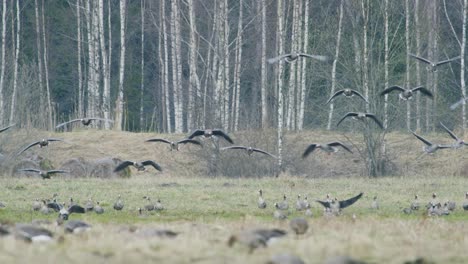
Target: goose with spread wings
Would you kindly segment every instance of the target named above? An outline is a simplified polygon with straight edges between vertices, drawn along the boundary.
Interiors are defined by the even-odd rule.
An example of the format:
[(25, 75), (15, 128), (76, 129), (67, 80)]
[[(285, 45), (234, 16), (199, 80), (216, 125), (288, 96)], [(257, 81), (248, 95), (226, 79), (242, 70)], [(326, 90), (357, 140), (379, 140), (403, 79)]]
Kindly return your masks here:
[(23, 149), (17, 154), (19, 155), (23, 153), (23, 152), (36, 145), (39, 145), (40, 148), (48, 146), (50, 142), (63, 141), (62, 139), (54, 138), (46, 138), (39, 141), (34, 142), (30, 144)]
[(462, 57), (460, 56), (454, 57), (446, 60), (435, 62), (431, 61), (428, 59), (418, 56), (414, 54), (409, 53), (408, 55), (416, 59), (421, 62), (428, 64), (432, 69), (432, 71), (436, 71), (438, 66), (439, 66), (455, 61), (460, 59)]
[(320, 149), (325, 152), (329, 154), (338, 151), (338, 147), (340, 147), (351, 153), (353, 153), (350, 149), (349, 147), (338, 141), (334, 142), (331, 142), (322, 144), (314, 143), (309, 145), (305, 150), (301, 158), (305, 158), (316, 149)]
[(276, 57), (268, 59), (268, 63), (271, 64), (284, 60), (289, 63), (290, 63), (296, 60), (300, 57), (311, 58), (321, 61), (326, 61), (329, 59), (325, 56), (319, 55), (314, 55), (303, 53), (292, 52), (292, 53), (280, 55)]
[(179, 149), (179, 145), (182, 144), (186, 144), (188, 143), (200, 146), (202, 147), (202, 145), (199, 141), (191, 139), (184, 139), (177, 141), (170, 141), (166, 139), (160, 138), (154, 138), (144, 141), (147, 142), (160, 142), (165, 143), (170, 145), (170, 149), (171, 151), (174, 150), (178, 151)]
[(42, 170), (30, 168), (25, 168), (27, 169), (19, 169), (19, 171), (28, 172), (32, 172), (36, 173), (44, 179), (51, 179), (51, 175), (59, 173), (69, 173), (69, 171), (61, 170)]
[(245, 150), (250, 157), (254, 152), (255, 152), (270, 156), (271, 157), (275, 158), (277, 157), (263, 150), (256, 148), (244, 146), (227, 146), (229, 147), (224, 147), (220, 149), (223, 150), (234, 150), (238, 149)]
[(341, 118), (337, 124), (338, 127), (342, 121), (349, 117), (363, 121), (367, 120), (366, 119), (366, 118), (370, 118), (382, 129), (384, 129), (382, 122), (375, 116), (376, 115), (371, 113), (357, 112), (348, 112), (346, 115)]
[(362, 192), (359, 194), (351, 198), (346, 200), (340, 201), (336, 198), (330, 201), (327, 201), (315, 200), (323, 206), (329, 211), (336, 214), (340, 212), (343, 209), (352, 205), (353, 204), (362, 197), (363, 193)]
[(88, 126), (90, 125), (92, 121), (103, 121), (113, 123), (114, 121), (112, 120), (100, 118), (77, 118), (79, 119), (74, 119), (60, 124), (55, 127), (57, 129), (62, 127), (68, 124), (77, 122), (81, 122), (84, 126)]
[(406, 101), (407, 100), (412, 99), (414, 93), (419, 92), (428, 97), (432, 99), (433, 98), (433, 94), (427, 89), (422, 86), (419, 86), (412, 89), (406, 89), (400, 86), (397, 85), (387, 88), (380, 93), (381, 96), (385, 96), (384, 95), (394, 91), (400, 91), (399, 98)]
[(454, 148), (459, 148), (465, 145), (468, 145), (463, 139), (461, 139), (454, 134), (453, 131), (452, 131), (445, 126), (441, 121), (440, 124), (443, 128), (450, 136), (451, 137), (456, 141), (452, 146)]
[(444, 149), (451, 148), (451, 146), (450, 145), (434, 144), (429, 141), (421, 136), (416, 134), (415, 132), (411, 131), (413, 135), (425, 144), (425, 145), (423, 148), (424, 152), (426, 152), (422, 154), (431, 154), (435, 152), (440, 149)]
[(68, 220), (69, 215), (73, 213), (81, 213), (81, 214), (85, 213), (85, 209), (81, 206), (76, 204), (71, 205), (67, 208), (66, 206), (65, 208), (65, 203), (60, 204), (56, 202), (52, 202), (47, 204), (47, 207), (50, 208), (54, 209), (57, 212), (59, 212), (59, 218), (63, 220)]
[(0, 129), (0, 133), (4, 132), (5, 131), (14, 126), (16, 125), (14, 124), (12, 124), (8, 126)]
[(206, 138), (210, 138), (214, 136), (222, 137), (223, 138), (227, 141), (232, 144), (234, 143), (232, 139), (229, 136), (229, 135), (222, 130), (218, 129), (206, 129), (204, 130), (198, 129), (194, 131), (188, 136), (188, 139), (192, 139), (197, 136), (203, 136)]
[(155, 168), (156, 170), (161, 171), (162, 171), (162, 169), (160, 165), (159, 165), (155, 162), (151, 160), (147, 160), (145, 161), (140, 162), (132, 161), (124, 161), (117, 166), (114, 171), (115, 172), (121, 171), (122, 170), (129, 166), (133, 166), (139, 171), (146, 171), (146, 167), (144, 166), (151, 166)]
[(355, 90), (347, 88), (338, 91), (331, 96), (326, 103), (327, 105), (337, 97), (341, 95), (343, 95), (347, 97), (352, 97), (355, 95), (356, 95), (367, 103), (369, 103), (367, 99), (360, 93)]

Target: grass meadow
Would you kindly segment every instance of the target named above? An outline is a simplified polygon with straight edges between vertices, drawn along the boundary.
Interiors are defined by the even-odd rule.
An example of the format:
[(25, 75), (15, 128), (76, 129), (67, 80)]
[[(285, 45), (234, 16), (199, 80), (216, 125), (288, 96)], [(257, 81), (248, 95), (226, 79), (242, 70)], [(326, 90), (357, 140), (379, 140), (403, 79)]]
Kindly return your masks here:
[[(29, 244), (10, 236), (0, 237), (0, 263), (187, 263), (266, 263), (274, 254), (289, 253), (299, 256), (307, 263), (322, 263), (331, 256), (346, 255), (371, 263), (403, 263), (421, 257), (434, 263), (468, 263), (468, 213), (461, 208), (468, 185), (467, 177), (460, 174), (466, 161), (466, 149), (441, 155), (425, 157), (408, 163), (408, 157), (417, 157), (421, 148), (411, 137), (391, 134), (387, 140), (396, 147), (389, 154), (399, 170), (396, 176), (377, 178), (363, 177), (359, 156), (339, 152), (330, 157), (319, 152), (306, 161), (300, 161), (296, 164), (286, 163), (289, 168), (278, 177), (250, 177), (243, 175), (233, 178), (222, 176), (210, 177), (205, 174), (203, 161), (197, 161), (196, 148), (190, 147), (171, 153), (166, 146), (147, 145), (140, 143), (153, 135), (84, 130), (79, 132), (38, 135), (65, 138), (66, 143), (53, 143), (46, 149), (32, 148), (27, 155), (42, 155), (53, 162), (57, 169), (64, 160), (74, 157), (97, 158), (104, 156), (117, 156), (122, 159), (141, 160), (151, 158), (160, 163), (166, 171), (133, 172), (130, 178), (82, 178), (58, 177), (43, 181), (38, 177), (11, 177), (9, 168), (1, 170), (6, 177), (0, 177), (0, 199), (7, 207), (0, 209), (0, 222), (4, 224), (27, 223), (37, 219), (48, 219), (51, 223), (45, 226), (55, 233), (54, 242)], [(89, 197), (101, 203), (105, 210), (104, 214), (72, 214), (69, 219), (81, 219), (92, 225), (92, 229), (82, 234), (65, 234), (63, 228), (54, 224), (57, 214), (44, 215), (30, 210), (34, 199), (50, 198), (54, 193), (58, 194), (58, 201), (67, 203), (70, 197), (83, 206)], [(294, 210), (297, 195), (307, 195), (312, 206), (313, 217), (308, 219), (310, 225), (307, 234), (298, 237), (292, 234), (287, 221), (280, 221), (272, 218), (274, 202), (280, 202), (284, 193), (288, 196), (290, 208), (289, 220), (303, 214)], [(279, 228), (288, 231), (288, 235), (265, 248), (260, 248), (249, 254), (245, 246), (237, 243), (231, 248), (226, 244), (230, 236), (242, 230), (257, 227)], [(437, 192), (440, 202), (451, 200), (457, 202), (457, 208), (451, 215), (442, 217), (428, 217), (423, 209), (409, 216), (402, 213), (402, 209), (409, 206), (415, 194), (420, 195), (421, 205), (430, 202), (432, 192)], [(323, 208), (313, 200), (324, 199), (327, 193), (340, 199), (346, 199), (364, 191), (363, 197), (337, 217), (322, 217)], [(18, 131), (15, 137), (3, 138), (3, 152), (12, 152), (39, 136), (31, 132)], [(293, 134), (285, 140), (290, 147), (285, 150), (286, 156), (292, 156), (294, 147), (316, 140), (324, 141), (331, 137), (320, 134)], [(160, 199), (167, 210), (159, 212), (144, 212), (138, 215), (138, 209), (147, 203), (142, 196), (150, 196), (153, 201)], [(175, 239), (141, 235), (150, 228), (167, 229), (180, 233)], [(241, 154), (227, 157), (232, 163), (240, 158), (247, 168), (258, 161), (244, 158)], [(267, 205), (266, 209), (257, 209), (258, 189), (263, 189)], [(112, 207), (119, 194), (125, 205), (123, 211), (114, 211)], [(378, 196), (380, 210), (370, 210), (373, 196)], [(249, 142), (271, 151), (271, 143)], [(257, 166), (267, 166), (269, 161), (259, 160)], [(347, 160), (353, 161), (349, 168), (341, 163)], [(321, 177), (310, 177), (309, 173), (324, 175)], [(242, 138), (242, 135), (235, 135), (234, 140)], [(291, 175), (295, 165), (297, 174)], [(322, 163), (332, 168), (319, 167)]]

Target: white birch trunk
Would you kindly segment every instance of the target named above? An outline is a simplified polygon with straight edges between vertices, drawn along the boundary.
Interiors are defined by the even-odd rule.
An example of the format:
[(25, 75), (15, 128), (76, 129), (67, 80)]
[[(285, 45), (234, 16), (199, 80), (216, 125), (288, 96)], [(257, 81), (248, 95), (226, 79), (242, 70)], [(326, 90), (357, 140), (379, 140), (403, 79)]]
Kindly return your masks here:
[(182, 57), (181, 46), (181, 36), (182, 38), (180, 27), (180, 11), (178, 2), (175, 0), (173, 0), (173, 3), (176, 3), (175, 16), (175, 33), (176, 55), (177, 77), (177, 87), (179, 95), (178, 105), (176, 110), (176, 114), (178, 121), (176, 127), (176, 133), (180, 133), (184, 132), (184, 121), (183, 117), (184, 105), (184, 95), (182, 87), (182, 62), (181, 55)]
[(92, 21), (91, 4), (90, 0), (86, 0), (86, 25), (87, 31), (88, 53), (88, 66), (87, 83), (88, 99), (86, 100), (87, 104), (86, 115), (89, 116), (94, 116), (95, 112), (94, 105), (95, 105), (94, 101), (94, 97), (92, 96), (93, 92), (93, 82), (95, 70), (93, 69), (94, 61), (94, 55), (95, 51), (94, 46), (94, 42), (92, 32)]
[(229, 50), (229, 33), (228, 10), (228, 0), (225, 0), (223, 5), (224, 9), (222, 13), (223, 15), (224, 26), (223, 33), (224, 34), (223, 39), (223, 59), (224, 67), (223, 65), (224, 72), (223, 83), (224, 81), (223, 88), (222, 102), (223, 120), (223, 130), (229, 130), (229, 99), (230, 79)]
[(103, 0), (99, 0), (98, 6), (99, 24), (99, 33), (101, 56), (102, 60), (103, 76), (103, 80), (102, 109), (104, 116), (106, 120), (104, 123), (104, 127), (107, 131), (110, 127), (110, 123), (107, 121), (110, 117), (110, 75), (109, 62), (107, 54), (107, 49), (105, 41), (104, 22), (104, 4)]
[[(3, 1), (2, 10), (2, 36), (1, 43), (2, 41), (1, 54), (1, 59), (0, 80), (0, 122), (3, 122), (4, 118), (4, 103), (3, 92), (4, 88), (5, 66), (5, 61), (6, 39), (6, 10), (7, 8), (6, 1)], [(36, 1), (36, 11), (37, 9), (37, 0)]]
[[(410, 49), (410, 35), (409, 37), (410, 31), (410, 19), (409, 0), (405, 0), (405, 32), (406, 54), (406, 76), (405, 83), (406, 89), (411, 89), (410, 84), (410, 58), (409, 53), (411, 52)], [(410, 100), (407, 100), (406, 103), (407, 110), (406, 117), (406, 125), (408, 130), (411, 130), (411, 107)]]
[[(421, 46), (420, 42), (421, 38), (421, 32), (420, 28), (421, 26), (419, 22), (419, 0), (415, 0), (414, 13), (415, 24), (416, 38), (416, 53), (419, 57), (420, 56)], [(421, 129), (421, 114), (420, 97), (420, 93), (416, 93), (416, 103), (415, 101), (416, 107), (416, 131), (420, 131)], [(420, 63), (416, 63), (416, 84), (417, 86), (421, 86), (421, 78)]]
[[(277, 134), (278, 140), (277, 144), (278, 152), (278, 166), (277, 177), (282, 170), (282, 158), (283, 136), (283, 115), (284, 111), (283, 98), (283, 76), (284, 74), (283, 63), (278, 63), (278, 98), (277, 96), (278, 103), (278, 113)], [(284, 54), (284, 46), (283, 41), (284, 43), (283, 14), (283, 0), (278, 0), (277, 3), (277, 25), (278, 31), (277, 29), (278, 47), (278, 54)]]
[[(462, 33), (461, 50), (461, 63), (460, 83), (461, 93), (465, 99), (467, 95), (465, 79), (465, 60), (466, 38), (466, 29), (468, 6), (468, 0), (464, 0), (463, 3)], [(466, 104), (462, 104), (462, 126), (466, 136), (466, 129), (468, 125), (467, 123), (466, 116)]]
[[(295, 119), (294, 111), (295, 107), (295, 101), (296, 79), (296, 64), (300, 62), (298, 60), (290, 64), (290, 72), (288, 90), (288, 104), (286, 126), (288, 130), (294, 129)], [(298, 23), (299, 25), (298, 18), (299, 0), (293, 0), (293, 16), (291, 40), (291, 53), (297, 52), (297, 37)]]
[[(340, 4), (339, 17), (338, 27), (336, 40), (335, 55), (332, 66), (332, 74), (330, 97), (335, 93), (336, 85), (336, 69), (340, 51), (341, 36), (343, 17), (343, 1), (345, 0), (341, 0)], [(333, 118), (334, 107), (334, 103), (332, 102), (331, 101), (329, 108), (329, 113), (327, 126), (327, 130), (331, 130), (331, 126)]]
[(145, 35), (144, 33), (145, 27), (144, 29), (145, 17), (145, 0), (141, 0), (141, 64), (140, 62), (141, 68), (141, 73), (140, 94), (140, 111), (139, 115), (140, 123), (140, 131), (143, 131), (144, 121), (144, 69), (144, 40)]
[(212, 72), (217, 73), (215, 82), (214, 93), (214, 103), (211, 110), (215, 112), (215, 123), (223, 125), (223, 115), (224, 113), (222, 107), (223, 106), (222, 97), (224, 90), (224, 85), (225, 83), (223, 78), (224, 70), (224, 61), (221, 60), (219, 55), (223, 53), (222, 52), (224, 47), (224, 28), (222, 25), (222, 19), (225, 17), (221, 14), (224, 10), (224, 1), (219, 1), (219, 6), (213, 10), (218, 10), (213, 18), (217, 21), (216, 24), (217, 41), (215, 41), (215, 51), (213, 61), (213, 67)]
[[(240, 91), (241, 88), (240, 83), (241, 68), (242, 56), (243, 32), (242, 24), (243, 16), (243, 0), (240, 0), (239, 5), (239, 18), (237, 31), (236, 42), (236, 48), (234, 74), (234, 86), (231, 110), (233, 114), (232, 113), (233, 124), (234, 122), (233, 128), (234, 132), (238, 130), (239, 118)], [(262, 65), (264, 62), (262, 59)]]
[[(93, 111), (93, 116), (101, 116), (100, 111), (100, 90), (99, 90), (101, 74), (100, 65), (101, 65), (100, 60), (100, 49), (99, 18), (99, 3), (96, 1), (94, 1), (95, 6), (93, 6), (92, 11), (92, 22), (91, 31), (93, 47), (94, 50), (93, 55), (94, 55), (92, 67), (93, 71), (92, 80), (92, 84), (90, 92), (87, 97), (92, 97), (92, 101), (93, 105), (92, 107)], [(96, 127), (96, 124), (92, 125)]]
[(261, 6), (261, 43), (262, 48), (261, 59), (261, 108), (262, 114), (261, 118), (262, 122), (262, 128), (268, 128), (269, 124), (268, 119), (267, 91), (266, 86), (267, 79), (266, 60), (266, 0), (260, 0), (259, 3)]
[[(299, 110), (297, 124), (298, 122), (297, 129), (299, 130), (303, 130), (304, 115), (305, 111), (306, 89), (306, 75), (307, 69), (306, 64), (307, 60), (302, 60), (301, 77), (301, 88), (299, 104)], [(309, 29), (308, 31), (309, 23), (309, 1), (305, 0), (304, 17), (303, 40), (303, 52), (308, 54), (309, 34)]]
[[(368, 59), (368, 47), (367, 40), (368, 42), (367, 32), (369, 17), (369, 1), (367, 0), (361, 0), (362, 6), (362, 13), (364, 22), (363, 23), (363, 84), (365, 96), (369, 101), (369, 84)], [(366, 111), (368, 112), (370, 111), (369, 104), (366, 104)], [(364, 1), (366, 1), (367, 5), (364, 4)]]
[(164, 53), (163, 68), (163, 77), (164, 101), (166, 116), (166, 124), (168, 133), (172, 133), (172, 119), (170, 106), (169, 85), (169, 78), (168, 73), (169, 69), (168, 46), (167, 33), (167, 29), (165, 15), (165, 1), (161, 1), (161, 6), (160, 23), (162, 28), (163, 46)]
[(171, 6), (171, 51), (172, 74), (173, 94), (174, 114), (175, 132), (180, 134), (183, 130), (182, 109), (181, 110), (182, 102), (182, 97), (181, 89), (178, 78), (179, 74), (178, 65), (178, 58), (180, 55), (178, 52), (178, 47), (177, 43), (178, 39), (178, 32), (177, 28), (178, 20), (177, 18), (178, 14), (178, 6), (177, 1), (171, 1), (172, 5)]
[(45, 18), (44, 12), (45, 14), (44, 5), (44, 0), (42, 0), (42, 27), (43, 47), (43, 56), (45, 75), (46, 92), (47, 96), (48, 114), (48, 129), (52, 129), (53, 125), (52, 115), (52, 111), (51, 96), (49, 82), (48, 66), (47, 57), (48, 57), (47, 52), (47, 45), (45, 29), (45, 21), (44, 16)]
[(118, 93), (116, 103), (115, 126), (114, 128), (119, 131), (122, 130), (123, 120), (123, 116), (124, 96), (123, 92), (124, 86), (125, 60), (125, 54), (126, 50), (125, 39), (126, 30), (125, 26), (126, 22), (126, 0), (120, 0), (120, 51), (119, 74), (119, 80)]
[(198, 50), (196, 37), (195, 36), (196, 29), (195, 14), (193, 4), (193, 0), (189, 0), (187, 1), (189, 12), (190, 34), (189, 46), (190, 48), (189, 63), (190, 73), (190, 77), (188, 88), (188, 98), (187, 121), (187, 127), (189, 131), (193, 130), (194, 128), (198, 126), (198, 121), (200, 112), (197, 106), (201, 96), (200, 89), (200, 82), (197, 71), (197, 50)]
[[(388, 11), (388, 0), (385, 0), (384, 7), (384, 78), (385, 88), (389, 87), (389, 29), (388, 20), (389, 16)], [(388, 94), (384, 94), (384, 128), (387, 129), (388, 127)], [(385, 149), (385, 142), (384, 140), (383, 145), (384, 151)], [(385, 151), (382, 152), (385, 153)]]
[(11, 124), (14, 120), (14, 116), (16, 105), (17, 84), (18, 80), (18, 62), (20, 47), (20, 30), (21, 26), (20, 19), (20, 11), (19, 0), (16, 0), (16, 23), (17, 21), (16, 34), (15, 50), (14, 61), (14, 74), (13, 85), (13, 89), (11, 97), (11, 101), (10, 116), (9, 121)]
[(77, 58), (78, 64), (77, 62), (78, 76), (78, 113), (77, 113), (80, 117), (84, 116), (84, 96), (82, 78), (82, 74), (81, 47), (82, 43), (81, 28), (81, 0), (77, 0), (76, 2), (77, 24)]

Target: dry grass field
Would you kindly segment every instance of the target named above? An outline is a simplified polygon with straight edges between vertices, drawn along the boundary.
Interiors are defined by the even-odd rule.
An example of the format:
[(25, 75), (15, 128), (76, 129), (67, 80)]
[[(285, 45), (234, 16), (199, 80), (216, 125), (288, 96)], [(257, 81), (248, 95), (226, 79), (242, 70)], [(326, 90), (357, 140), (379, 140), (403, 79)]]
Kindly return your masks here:
[[(10, 177), (14, 163), (20, 162), (24, 157), (5, 158), (2, 167), (4, 177), (0, 178), (0, 199), (7, 207), (0, 209), (0, 222), (7, 225), (20, 222), (26, 223), (36, 219), (47, 219), (52, 223), (45, 226), (55, 234), (53, 242), (28, 244), (12, 236), (0, 237), (0, 263), (130, 263), (264, 263), (274, 255), (280, 253), (290, 253), (299, 256), (307, 263), (322, 263), (331, 256), (346, 255), (371, 263), (402, 263), (421, 257), (435, 263), (468, 263), (468, 213), (461, 208), (468, 185), (464, 169), (468, 155), (466, 148), (415, 159), (420, 153), (421, 144), (406, 134), (389, 134), (387, 139), (391, 147), (389, 154), (397, 168), (396, 175), (375, 179), (363, 176), (362, 162), (357, 154), (336, 153), (330, 156), (318, 152), (306, 161), (296, 160), (306, 143), (328, 141), (341, 135), (323, 135), (314, 132), (288, 135), (286, 139), (287, 170), (278, 177), (247, 177), (250, 170), (243, 171), (238, 177), (206, 177), (206, 161), (197, 146), (183, 147), (180, 152), (169, 151), (168, 145), (158, 145), (142, 142), (156, 134), (124, 133), (83, 130), (78, 132), (50, 134), (32, 131), (18, 131), (13, 135), (2, 135), (2, 153), (11, 153), (42, 137), (56, 137), (65, 139), (66, 143), (53, 143), (46, 149), (33, 148), (24, 153), (25, 157), (40, 155), (51, 162), (53, 167), (58, 168), (68, 159), (80, 157), (89, 160), (111, 157), (134, 160), (153, 159), (163, 166), (164, 172), (149, 171), (140, 173), (133, 171), (129, 178), (112, 177), (108, 179), (59, 177), (48, 180), (32, 177)], [(92, 229), (82, 234), (65, 234), (63, 228), (54, 224), (57, 214), (44, 215), (31, 210), (32, 200), (50, 198), (56, 192), (59, 201), (68, 202), (70, 196), (81, 205), (89, 198), (100, 201), (106, 212), (100, 216), (94, 213), (72, 214), (69, 219), (81, 219), (92, 225)], [(312, 204), (313, 217), (308, 219), (310, 227), (306, 234), (298, 237), (292, 234), (287, 221), (273, 219), (273, 203), (281, 201), (283, 193), (289, 197), (290, 212), (289, 219), (303, 215), (294, 209), (296, 194), (307, 195)], [(247, 248), (237, 243), (231, 249), (227, 244), (229, 237), (239, 231), (257, 227), (279, 228), (288, 231), (288, 235), (265, 248), (260, 248), (249, 254)], [(433, 192), (437, 192), (440, 202), (451, 200), (457, 202), (457, 209), (448, 216), (430, 217), (422, 210), (410, 215), (403, 214), (402, 209), (409, 206), (415, 193), (420, 195), (422, 204), (428, 203)], [(312, 201), (324, 198), (327, 193), (344, 200), (362, 191), (365, 196), (337, 217), (324, 217), (321, 205)], [(275, 163), (260, 157), (245, 158), (244, 153), (228, 154), (219, 162), (243, 164), (247, 166), (271, 166)], [(255, 145), (274, 152), (274, 134), (266, 132), (258, 142), (249, 140), (247, 135), (240, 133), (233, 136), (236, 142)], [(138, 209), (146, 204), (143, 196), (161, 200), (166, 210), (159, 212), (144, 212), (138, 215)], [(169, 229), (180, 234), (174, 238), (148, 236), (147, 231), (152, 229)], [(263, 189), (268, 206), (263, 210), (256, 207), (258, 189)], [(119, 194), (126, 205), (122, 211), (113, 211), (112, 206)], [(374, 196), (378, 197), (380, 209), (376, 211), (369, 209)], [(451, 142), (444, 135), (434, 134), (428, 138)], [(352, 160), (351, 165), (345, 166), (347, 160)], [(359, 135), (353, 138), (358, 145)]]

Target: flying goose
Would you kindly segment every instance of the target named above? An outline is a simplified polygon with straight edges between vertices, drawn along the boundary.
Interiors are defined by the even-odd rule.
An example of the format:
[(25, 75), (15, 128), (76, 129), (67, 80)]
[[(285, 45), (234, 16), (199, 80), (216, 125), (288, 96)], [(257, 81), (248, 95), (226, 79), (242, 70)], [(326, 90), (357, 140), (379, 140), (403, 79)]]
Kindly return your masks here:
[(420, 61), (421, 62), (428, 64), (432, 69), (432, 71), (436, 71), (438, 66), (449, 63), (453, 61), (457, 60), (461, 58), (461, 56), (454, 57), (450, 59), (445, 60), (436, 62), (433, 62), (425, 58), (418, 56), (414, 54), (409, 53), (408, 55)]
[(62, 139), (54, 138), (46, 138), (39, 141), (34, 142), (30, 144), (20, 151), (18, 154), (19, 155), (21, 154), (28, 149), (36, 145), (39, 145), (40, 148), (48, 146), (50, 142), (60, 141), (64, 141)]
[(440, 123), (440, 124), (447, 133), (456, 141), (452, 146), (457, 149), (465, 145), (468, 145), (463, 139), (461, 139), (458, 137), (449, 129), (441, 122)]
[(162, 171), (162, 168), (158, 164), (153, 161), (149, 160), (145, 160), (147, 161), (138, 162), (132, 161), (124, 161), (117, 166), (114, 170), (114, 172), (117, 172), (122, 170), (131, 165), (135, 167), (138, 171), (146, 171), (146, 166), (150, 165), (159, 171)]
[(301, 235), (306, 233), (308, 229), (309, 226), (307, 220), (303, 218), (293, 218), (289, 223), (290, 228), (297, 234), (295, 235)]
[(117, 201), (114, 203), (113, 207), (114, 209), (119, 211), (123, 209), (124, 205), (123, 201), (121, 200), (121, 196), (119, 193)]
[(425, 144), (426, 145), (422, 148), (425, 153), (422, 154), (431, 154), (435, 152), (440, 149), (444, 149), (452, 147), (448, 145), (434, 144), (427, 140), (421, 136), (417, 135), (415, 132), (411, 131), (413, 135)]
[(84, 208), (80, 206), (75, 204), (70, 206), (67, 208), (65, 207), (65, 203), (60, 204), (55, 202), (54, 202), (46, 204), (48, 207), (53, 209), (57, 212), (59, 212), (59, 219), (66, 220), (68, 220), (69, 215), (73, 213), (85, 213), (85, 209)]
[(237, 242), (243, 245), (248, 247), (250, 254), (257, 248), (262, 247), (266, 247), (270, 239), (282, 237), (282, 236), (287, 235), (285, 231), (278, 229), (254, 229), (252, 230), (245, 230), (237, 234), (231, 236), (228, 241), (228, 246), (231, 247)]
[(337, 128), (339, 126), (342, 121), (348, 117), (352, 117), (359, 120), (364, 121), (367, 119), (365, 118), (371, 118), (381, 129), (385, 129), (384, 128), (381, 122), (375, 115), (371, 113), (357, 112), (348, 112), (347, 114), (343, 116), (337, 124)]
[(12, 124), (10, 125), (0, 129), (0, 133), (4, 132), (5, 131), (14, 126), (16, 125), (14, 124)]
[(179, 149), (179, 144), (185, 144), (189, 143), (201, 146), (202, 148), (202, 144), (199, 141), (191, 139), (183, 139), (175, 142), (167, 140), (168, 139), (158, 138), (153, 138), (145, 141), (146, 142), (160, 142), (165, 143), (170, 145), (170, 149), (171, 151), (174, 150), (178, 151)]
[(71, 123), (77, 122), (81, 122), (84, 126), (86, 126), (90, 125), (91, 121), (97, 120), (98, 121), (104, 121), (112, 123), (115, 122), (112, 120), (100, 118), (77, 118), (79, 119), (74, 119), (60, 124), (55, 127), (57, 129)]
[(100, 206), (100, 202), (98, 201), (95, 206), (94, 208), (94, 212), (97, 214), (103, 214), (104, 212), (104, 211), (103, 207)]
[(290, 63), (296, 60), (300, 57), (311, 58), (321, 61), (326, 61), (329, 59), (325, 56), (317, 55), (312, 55), (304, 53), (302, 53), (292, 52), (292, 53), (280, 55), (276, 57), (268, 59), (268, 63), (271, 64), (278, 62), (284, 59), (286, 62)]
[(414, 201), (411, 203), (410, 208), (412, 210), (419, 210), (420, 206), (419, 200), (418, 199), (418, 195), (415, 195)]
[(15, 228), (15, 232), (17, 237), (24, 240), (28, 242), (33, 242), (48, 241), (52, 240), (53, 236), (53, 233), (45, 228), (42, 227), (29, 224), (17, 224)]
[(47, 170), (49, 171), (35, 169), (31, 168), (27, 168), (25, 169), (19, 169), (19, 171), (29, 172), (33, 172), (38, 174), (38, 175), (42, 177), (42, 179), (51, 179), (51, 175), (59, 173), (69, 173), (69, 171), (61, 170)]
[(413, 96), (415, 92), (420, 92), (424, 95), (427, 96), (432, 99), (433, 98), (433, 94), (427, 89), (422, 86), (419, 86), (412, 89), (406, 89), (400, 86), (396, 85), (385, 89), (379, 94), (382, 96), (389, 93), (395, 91), (400, 91), (399, 98), (406, 101), (407, 100), (412, 99)]
[(261, 189), (259, 191), (258, 203), (257, 201), (258, 208), (263, 209), (265, 209), (267, 206), (266, 202), (263, 197), (263, 195), (262, 197), (263, 193)]
[(331, 96), (327, 101), (326, 104), (328, 104), (336, 98), (337, 96), (342, 95), (346, 96), (347, 97), (352, 97), (355, 95), (356, 95), (362, 99), (367, 103), (369, 103), (367, 99), (360, 93), (355, 90), (347, 88), (338, 91)]
[(266, 263), (269, 264), (305, 264), (305, 262), (300, 258), (294, 255), (283, 253), (285, 254), (279, 254), (272, 256), (270, 260)]
[(316, 149), (320, 149), (325, 152), (329, 154), (333, 152), (337, 152), (338, 151), (338, 147), (341, 147), (347, 151), (351, 153), (353, 153), (347, 146), (342, 143), (338, 141), (334, 142), (331, 142), (323, 144), (314, 143), (309, 145), (304, 152), (302, 156), (302, 158), (305, 158)]
[(465, 211), (468, 211), (468, 191), (465, 195), (465, 200), (462, 206)]
[(209, 129), (201, 130), (199, 129), (192, 132), (188, 139), (192, 139), (197, 136), (204, 136), (205, 138), (209, 138), (213, 136), (217, 136), (222, 137), (229, 142), (229, 143), (234, 144), (233, 140), (222, 130), (218, 129)]
[(463, 97), (461, 99), (451, 105), (450, 108), (451, 110), (455, 110), (459, 105), (463, 105), (467, 103), (468, 101), (468, 96), (467, 98)]
[(315, 200), (319, 203), (322, 204), (325, 208), (329, 208), (330, 211), (334, 214), (338, 214), (343, 209), (353, 204), (362, 197), (363, 193), (362, 192), (356, 196), (346, 200), (340, 201), (337, 200), (337, 198), (334, 199), (330, 202), (326, 201)]
[(267, 152), (260, 149), (255, 148), (251, 147), (241, 146), (227, 146), (229, 147), (224, 147), (220, 149), (222, 150), (239, 149), (245, 150), (250, 157), (252, 154), (252, 153), (256, 152), (267, 155), (271, 157), (275, 158), (277, 157)]

